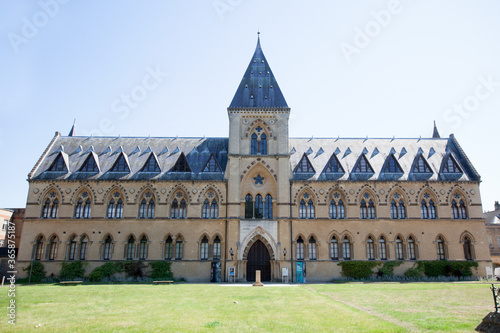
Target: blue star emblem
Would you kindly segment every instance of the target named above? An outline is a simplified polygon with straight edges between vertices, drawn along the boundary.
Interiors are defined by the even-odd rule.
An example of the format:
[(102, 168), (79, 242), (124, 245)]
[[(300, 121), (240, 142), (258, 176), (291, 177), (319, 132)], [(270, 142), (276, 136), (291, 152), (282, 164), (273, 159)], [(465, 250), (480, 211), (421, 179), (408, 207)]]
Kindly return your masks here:
[(340, 193), (334, 193), (334, 198), (338, 199), (340, 195), (338, 194)]
[(309, 197), (309, 193), (305, 193), (304, 196), (305, 199), (308, 199)]
[(259, 175), (258, 173), (257, 177), (252, 178), (255, 180), (255, 185), (262, 184), (263, 184), (264, 177), (261, 177), (260, 173)]

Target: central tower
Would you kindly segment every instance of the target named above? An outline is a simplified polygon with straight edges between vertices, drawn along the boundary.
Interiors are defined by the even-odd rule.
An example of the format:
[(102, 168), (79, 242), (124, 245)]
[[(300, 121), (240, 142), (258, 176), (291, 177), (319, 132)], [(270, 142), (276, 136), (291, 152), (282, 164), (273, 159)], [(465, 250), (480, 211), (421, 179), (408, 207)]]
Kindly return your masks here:
[[(230, 126), (229, 133), (228, 164), (226, 170), (226, 177), (228, 181), (228, 242), (235, 242), (239, 264), (240, 278), (252, 279), (256, 267), (270, 267), (269, 277), (277, 278), (278, 271), (277, 260), (280, 260), (282, 251), (280, 230), (285, 230), (288, 226), (290, 202), (289, 196), (290, 186), (289, 146), (288, 127), (290, 110), (280, 89), (276, 79), (264, 55), (258, 38), (256, 49), (244, 74), (228, 110), (228, 114)], [(260, 253), (261, 257), (255, 259), (255, 253)], [(254, 252), (258, 244), (260, 251)]]

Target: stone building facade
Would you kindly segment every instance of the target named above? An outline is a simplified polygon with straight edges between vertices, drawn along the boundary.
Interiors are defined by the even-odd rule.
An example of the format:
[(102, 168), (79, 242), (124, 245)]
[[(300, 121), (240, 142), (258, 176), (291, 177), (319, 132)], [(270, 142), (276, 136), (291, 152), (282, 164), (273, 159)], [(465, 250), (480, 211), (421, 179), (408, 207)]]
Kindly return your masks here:
[(435, 127), (432, 138), (401, 139), (289, 138), (289, 108), (261, 48), (259, 40), (254, 54), (232, 101), (227, 110), (230, 124), (228, 138), (78, 137), (73, 128), (69, 136), (56, 134), (30, 173), (25, 223), (18, 263), (25, 266), (32, 260), (42, 260), (48, 273), (59, 274), (61, 261), (86, 260), (88, 272), (107, 261), (122, 260), (171, 260), (174, 276), (192, 281), (210, 281), (212, 267), (221, 272), (221, 280), (227, 280), (230, 271), (235, 271), (235, 281), (253, 281), (256, 269), (261, 270), (263, 280), (281, 281), (282, 269), (287, 268), (293, 281), (297, 280), (297, 262), (305, 269), (307, 281), (327, 281), (341, 274), (338, 263), (344, 260), (401, 260), (405, 262), (395, 272), (402, 273), (420, 260), (473, 260), (479, 262), (481, 273), (490, 261), (479, 190), (480, 177), (454, 137), (440, 138)]

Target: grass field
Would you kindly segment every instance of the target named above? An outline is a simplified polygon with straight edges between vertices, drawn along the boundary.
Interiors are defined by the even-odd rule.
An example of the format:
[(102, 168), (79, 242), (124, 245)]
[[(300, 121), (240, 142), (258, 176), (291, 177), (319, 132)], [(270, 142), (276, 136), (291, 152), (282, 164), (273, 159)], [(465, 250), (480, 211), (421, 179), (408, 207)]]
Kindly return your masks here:
[(426, 331), (471, 332), (488, 312), (493, 311), (493, 302), (489, 284), (477, 283), (347, 283), (343, 284), (312, 284), (286, 287), (268, 284), (265, 288), (208, 284), (187, 284), (165, 285), (133, 284), (63, 286), (56, 285), (18, 286), (16, 291), (17, 321), (15, 327), (7, 323), (6, 308), (8, 304), (7, 287), (0, 290), (0, 306), (2, 310), (0, 332), (22, 332), (26, 331), (49, 332), (104, 332), (121, 331), (140, 332), (217, 331), (246, 332), (259, 331), (282, 332), (353, 332), (421, 332)]

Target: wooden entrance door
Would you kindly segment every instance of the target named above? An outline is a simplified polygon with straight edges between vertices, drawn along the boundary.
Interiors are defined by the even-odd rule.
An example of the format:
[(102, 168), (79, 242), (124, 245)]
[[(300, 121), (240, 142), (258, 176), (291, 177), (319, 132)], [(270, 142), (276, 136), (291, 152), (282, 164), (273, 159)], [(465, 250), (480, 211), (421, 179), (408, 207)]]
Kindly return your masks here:
[(262, 241), (258, 240), (252, 245), (249, 251), (247, 258), (247, 281), (251, 282), (255, 282), (255, 271), (260, 269), (261, 273), (261, 281), (271, 281), (271, 276), (270, 255), (267, 248)]

